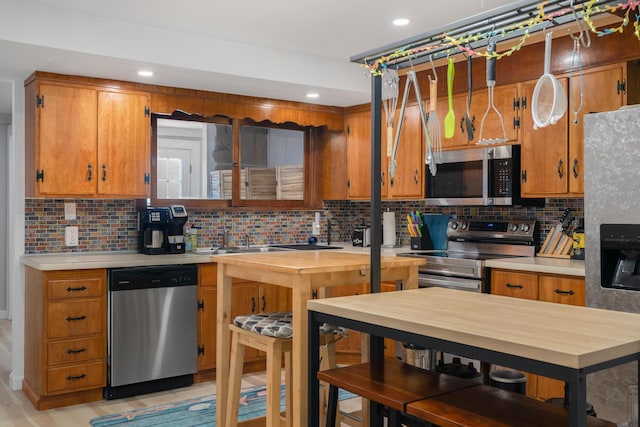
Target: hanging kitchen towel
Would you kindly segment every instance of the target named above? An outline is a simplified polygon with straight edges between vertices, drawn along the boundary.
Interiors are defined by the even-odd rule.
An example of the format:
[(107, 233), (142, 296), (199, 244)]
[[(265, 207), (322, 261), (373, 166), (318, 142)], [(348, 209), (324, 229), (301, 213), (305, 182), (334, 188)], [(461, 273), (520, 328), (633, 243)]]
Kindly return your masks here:
[(447, 231), (449, 216), (442, 214), (423, 214), (424, 222), (428, 229), (433, 245), (433, 250), (447, 250)]

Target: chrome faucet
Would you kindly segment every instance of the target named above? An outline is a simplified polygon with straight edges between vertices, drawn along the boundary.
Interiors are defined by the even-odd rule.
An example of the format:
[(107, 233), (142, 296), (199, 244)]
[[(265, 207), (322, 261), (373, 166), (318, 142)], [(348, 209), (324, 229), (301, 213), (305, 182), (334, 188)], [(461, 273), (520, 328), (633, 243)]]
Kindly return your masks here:
[(248, 250), (250, 246), (249, 241), (249, 234), (245, 234), (245, 246)]
[(223, 249), (228, 247), (229, 245), (229, 234), (231, 230), (232, 229), (228, 228), (223, 230), (223, 234), (222, 247)]

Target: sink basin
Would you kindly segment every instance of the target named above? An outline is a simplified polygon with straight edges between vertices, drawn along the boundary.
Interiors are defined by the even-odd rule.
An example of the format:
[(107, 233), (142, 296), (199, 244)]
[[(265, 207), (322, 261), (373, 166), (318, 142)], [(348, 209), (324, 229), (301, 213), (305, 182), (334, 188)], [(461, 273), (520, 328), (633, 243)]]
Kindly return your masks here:
[(269, 252), (282, 251), (286, 249), (267, 246), (262, 246), (260, 247), (237, 247), (219, 248), (212, 252), (216, 254), (239, 253), (256, 253)]
[(344, 249), (340, 246), (318, 245), (312, 245), (304, 243), (299, 244), (294, 244), (272, 245), (268, 247), (273, 248), (285, 249), (298, 250), (314, 250), (335, 249)]

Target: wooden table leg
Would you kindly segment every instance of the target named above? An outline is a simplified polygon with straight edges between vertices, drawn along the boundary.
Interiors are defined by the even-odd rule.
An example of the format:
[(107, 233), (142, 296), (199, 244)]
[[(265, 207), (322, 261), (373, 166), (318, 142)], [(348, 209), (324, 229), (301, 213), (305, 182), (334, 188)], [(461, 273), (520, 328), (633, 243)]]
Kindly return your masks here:
[(311, 283), (308, 277), (299, 277), (299, 282), (293, 287), (292, 294), (293, 338), (292, 346), (293, 366), (292, 374), (293, 390), (293, 427), (301, 427), (306, 426), (308, 419), (308, 336), (308, 325), (307, 302), (311, 297)]
[(226, 275), (226, 265), (222, 264), (218, 264), (217, 292), (216, 341), (216, 398), (217, 402), (216, 419), (216, 425), (221, 427), (225, 425), (229, 384), (230, 342), (230, 332), (228, 326), (230, 322), (231, 308), (232, 278)]

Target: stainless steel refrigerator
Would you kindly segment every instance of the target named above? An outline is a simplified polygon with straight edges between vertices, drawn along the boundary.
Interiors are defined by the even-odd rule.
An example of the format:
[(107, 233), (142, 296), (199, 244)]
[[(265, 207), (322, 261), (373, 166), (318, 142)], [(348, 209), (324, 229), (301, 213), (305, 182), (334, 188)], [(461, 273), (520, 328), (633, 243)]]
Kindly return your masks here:
[[(640, 294), (638, 261), (640, 252), (640, 105), (635, 105), (608, 112), (589, 114), (584, 116), (585, 230), (586, 299), (588, 306), (620, 311), (640, 313)], [(588, 376), (588, 402), (592, 404), (599, 417), (620, 423), (628, 421), (630, 385), (638, 385), (637, 363), (631, 363), (617, 368), (605, 370)]]

